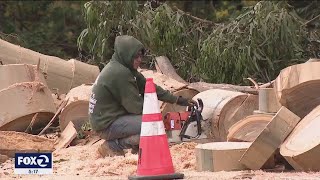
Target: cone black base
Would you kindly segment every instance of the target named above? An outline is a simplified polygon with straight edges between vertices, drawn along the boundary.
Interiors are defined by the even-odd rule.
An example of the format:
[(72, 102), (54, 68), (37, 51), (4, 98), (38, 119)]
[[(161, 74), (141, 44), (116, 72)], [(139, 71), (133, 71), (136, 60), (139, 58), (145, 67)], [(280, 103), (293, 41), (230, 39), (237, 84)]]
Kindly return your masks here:
[(182, 179), (184, 178), (184, 174), (180, 173), (174, 173), (172, 174), (165, 174), (161, 175), (149, 176), (129, 176), (128, 179), (131, 180), (159, 180), (176, 179)]

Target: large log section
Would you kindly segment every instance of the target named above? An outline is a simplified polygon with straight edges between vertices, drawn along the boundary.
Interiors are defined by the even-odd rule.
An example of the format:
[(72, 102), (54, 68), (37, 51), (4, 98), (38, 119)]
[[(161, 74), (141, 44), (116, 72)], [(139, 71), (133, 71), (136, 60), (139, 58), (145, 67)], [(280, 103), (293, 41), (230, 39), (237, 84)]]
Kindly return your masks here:
[(240, 160), (240, 162), (249, 168), (253, 170), (257, 170), (261, 168), (266, 161), (272, 156), (281, 144), (290, 133), (299, 121), (301, 119), (285, 107), (283, 105), (280, 109), (270, 122), (256, 139), (247, 150), (243, 155)]
[(276, 79), (274, 85), (274, 89), (276, 93), (278, 99), (281, 104), (297, 115), (302, 118), (310, 112), (317, 106), (320, 104), (320, 98), (319, 94), (320, 84), (320, 62), (310, 62), (306, 63), (295, 65), (288, 67), (282, 70), (279, 75)]
[(240, 120), (249, 115), (252, 115), (254, 110), (258, 108), (258, 96), (244, 93), (224, 90), (218, 89), (210, 89), (212, 90), (203, 91), (192, 98), (195, 100), (199, 98), (203, 99), (204, 107), (202, 114), (204, 120), (208, 120), (211, 124), (212, 131), (211, 135), (206, 136), (210, 137), (214, 136), (215, 141), (225, 141), (227, 138), (227, 134), (230, 127)]
[(256, 115), (252, 115), (248, 116), (234, 124), (229, 130), (227, 138), (227, 141), (244, 142), (253, 142), (263, 130), (271, 120), (273, 116), (272, 115), (262, 114), (254, 114)]
[(99, 67), (91, 65), (78, 61), (72, 59), (68, 61), (66, 61), (57, 57), (45, 55), (39, 53), (16, 45), (10, 43), (0, 39), (0, 61), (4, 64), (30, 64), (37, 65), (40, 58), (41, 61), (40, 64), (40, 68), (43, 73), (47, 76), (46, 79), (48, 86), (51, 90), (58, 89), (60, 93), (66, 94), (71, 88), (81, 85), (81, 84), (92, 83), (94, 82), (99, 73)]
[(319, 129), (320, 125), (320, 105), (319, 105), (299, 122), (299, 123), (294, 129), (290, 135), (282, 145), (281, 144), (280, 151), (281, 155), (297, 170), (310, 171), (320, 171), (320, 154), (319, 156), (320, 148), (320, 133)]

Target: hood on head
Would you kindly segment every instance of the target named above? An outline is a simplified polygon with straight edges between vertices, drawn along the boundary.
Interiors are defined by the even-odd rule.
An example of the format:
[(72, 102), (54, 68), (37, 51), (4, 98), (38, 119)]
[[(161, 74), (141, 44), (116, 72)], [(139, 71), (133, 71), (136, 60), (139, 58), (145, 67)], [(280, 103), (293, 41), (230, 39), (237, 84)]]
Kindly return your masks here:
[(114, 49), (114, 53), (112, 59), (113, 59), (117, 61), (131, 70), (133, 70), (133, 59), (137, 52), (143, 49), (144, 49), (143, 45), (140, 41), (135, 38), (131, 36), (125, 35), (121, 35), (123, 36), (117, 36), (115, 40)]

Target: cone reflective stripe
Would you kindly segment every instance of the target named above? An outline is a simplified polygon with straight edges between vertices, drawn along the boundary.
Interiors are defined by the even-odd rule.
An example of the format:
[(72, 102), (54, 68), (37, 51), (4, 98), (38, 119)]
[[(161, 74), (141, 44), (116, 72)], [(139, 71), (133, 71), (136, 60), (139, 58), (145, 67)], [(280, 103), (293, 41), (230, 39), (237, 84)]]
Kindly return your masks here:
[(176, 179), (183, 178), (184, 175), (179, 173), (175, 173), (169, 148), (168, 141), (163, 122), (162, 117), (160, 110), (155, 86), (152, 78), (147, 78), (145, 89), (142, 120), (139, 149), (138, 163), (137, 176), (129, 176), (129, 179)]

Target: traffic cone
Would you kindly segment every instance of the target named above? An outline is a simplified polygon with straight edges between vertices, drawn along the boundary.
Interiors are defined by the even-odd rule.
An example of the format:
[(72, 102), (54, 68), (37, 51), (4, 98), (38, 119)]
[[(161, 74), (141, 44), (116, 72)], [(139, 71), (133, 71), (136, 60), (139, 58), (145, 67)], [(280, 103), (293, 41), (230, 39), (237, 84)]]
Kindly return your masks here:
[(169, 148), (167, 137), (164, 126), (159, 106), (155, 85), (152, 78), (147, 78), (146, 80), (145, 89), (143, 111), (141, 129), (139, 149), (137, 175), (135, 176), (129, 176), (129, 179), (182, 179), (184, 176), (184, 174), (174, 172), (172, 160)]

